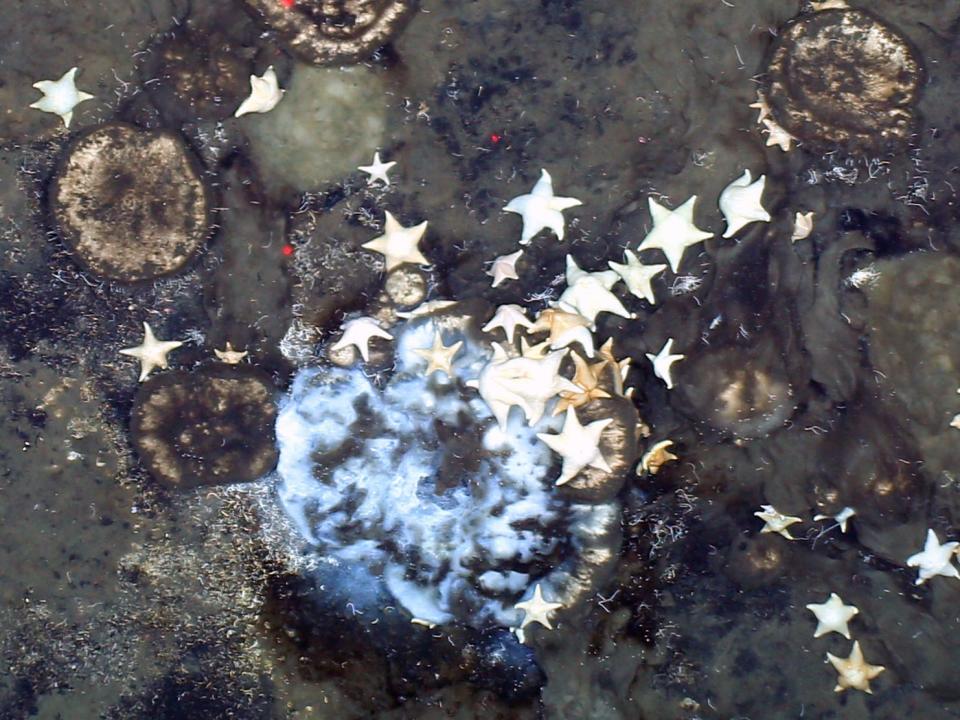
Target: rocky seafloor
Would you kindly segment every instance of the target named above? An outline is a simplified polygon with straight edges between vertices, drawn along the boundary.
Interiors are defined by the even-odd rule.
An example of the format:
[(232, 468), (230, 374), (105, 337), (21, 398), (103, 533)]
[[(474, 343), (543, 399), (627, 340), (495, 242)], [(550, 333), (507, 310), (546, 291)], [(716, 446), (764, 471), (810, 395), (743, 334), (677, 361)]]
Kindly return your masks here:
[[(823, 62), (824, 93), (802, 112), (789, 107), (782, 49), (801, 18), (846, 11), (786, 0), (616, 2), (420, 2), (389, 35), (335, 60), (313, 56), (253, 0), (15, 1), (4, 6), (0, 74), (0, 388), (4, 420), (0, 465), (0, 718), (947, 718), (960, 716), (958, 580), (937, 576), (922, 584), (907, 563), (932, 528), (943, 542), (960, 539), (960, 431), (949, 423), (960, 411), (957, 200), (958, 2), (876, 0), (864, 9), (903, 40), (912, 64), (887, 53), (898, 73), (862, 48)], [(538, 309), (561, 294), (566, 254), (593, 271), (638, 245), (652, 226), (647, 198), (675, 207), (697, 194), (696, 225), (715, 235), (654, 281), (655, 305), (617, 291), (635, 318), (600, 315), (594, 335), (633, 361), (625, 381), (645, 430), (642, 445), (669, 438), (679, 459), (651, 473), (619, 472), (612, 498), (573, 488), (551, 518), (523, 517), (551, 534), (573, 506), (617, 504), (619, 521), (600, 538), (612, 551), (574, 606), (553, 614), (553, 630), (534, 626), (524, 642), (472, 606), (445, 622), (418, 624), (395, 598), (309, 545), (278, 494), (279, 474), (227, 483), (189, 452), (159, 470), (156, 438), (146, 436), (144, 396), (166, 387), (170, 404), (156, 410), (163, 424), (183, 420), (247, 438), (242, 447), (206, 448), (229, 480), (275, 460), (267, 409), (231, 395), (227, 380), (269, 389), (283, 408), (299, 371), (320, 366), (345, 317), (380, 312), (403, 295), (377, 255), (360, 247), (381, 232), (386, 209), (406, 226), (429, 221), (421, 247), (432, 267), (407, 278), (412, 296), (458, 300), (477, 324), (503, 303)], [(172, 139), (185, 155), (174, 180), (133, 162), (130, 172), (161, 199), (135, 218), (118, 203), (98, 223), (104, 257), (119, 258), (119, 227), (182, 230), (183, 248), (153, 259), (144, 278), (84, 256), (72, 228), (66, 182), (73, 147), (103, 130)], [(521, 221), (502, 207), (529, 190), (546, 167), (558, 194), (583, 201), (566, 212), (566, 237), (538, 234), (517, 264), (519, 278), (492, 289), (488, 262), (518, 249)], [(863, 691), (834, 692), (837, 674), (824, 655), (848, 656), (851, 642), (835, 634), (815, 638), (810, 605), (833, 592), (860, 610), (849, 626), (869, 662), (886, 669)], [(717, 197), (745, 168), (767, 177), (762, 203), (772, 217), (726, 240)], [(32, 85), (76, 66), (78, 87), (95, 97), (77, 106), (70, 124), (30, 107), (41, 95)], [(150, 383), (138, 383), (136, 361), (118, 352), (140, 342), (144, 321), (162, 338), (184, 341)], [(271, 112), (232, 117), (250, 85), (270, 65), (287, 93)], [(752, 107), (760, 90), (798, 140), (788, 152), (770, 145)], [(646, 360), (670, 336), (685, 355), (669, 391)], [(581, 551), (565, 541), (543, 547), (523, 573), (543, 577)], [(763, 504), (800, 518), (792, 540), (760, 530)], [(377, 152), (397, 163), (385, 188), (357, 170)], [(392, 359), (375, 353), (367, 373), (375, 392), (390, 393)], [(213, 363), (226, 342), (249, 353), (233, 370)], [(435, 427), (426, 439), (459, 453), (462, 438)], [(796, 212), (815, 213), (810, 236), (792, 241)], [(845, 533), (829, 518), (846, 506), (856, 510)], [(190, 216), (210, 223), (196, 251)], [(125, 172), (121, 164), (102, 171), (107, 185)], [(834, 82), (851, 97), (833, 107)]]

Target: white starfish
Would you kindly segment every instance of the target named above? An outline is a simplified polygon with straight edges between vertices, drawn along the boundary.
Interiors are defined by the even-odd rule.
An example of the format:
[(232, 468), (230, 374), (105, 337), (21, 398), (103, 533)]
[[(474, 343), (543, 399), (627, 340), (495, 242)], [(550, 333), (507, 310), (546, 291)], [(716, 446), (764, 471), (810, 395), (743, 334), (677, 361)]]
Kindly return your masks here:
[(418, 245), (426, 230), (428, 222), (424, 221), (418, 225), (409, 227), (402, 227), (390, 212), (385, 211), (385, 233), (362, 245), (363, 248), (383, 254), (385, 258), (386, 270), (390, 271), (396, 267), (405, 263), (411, 263), (427, 265), (429, 261), (421, 252)]
[(654, 226), (641, 243), (638, 250), (658, 249), (662, 250), (673, 272), (677, 273), (686, 248), (713, 237), (712, 233), (701, 230), (695, 226), (693, 217), (694, 207), (698, 196), (694, 195), (677, 208), (670, 210), (659, 204), (651, 197), (647, 199)]
[(493, 278), (491, 287), (495, 288), (505, 281), (512, 279), (519, 279), (515, 266), (517, 262), (523, 253), (523, 250), (519, 250), (513, 253), (499, 256), (493, 260), (490, 268), (485, 273)]
[(751, 182), (751, 173), (748, 168), (740, 177), (730, 183), (720, 194), (718, 203), (727, 223), (727, 227), (723, 235), (724, 239), (731, 237), (746, 225), (756, 221), (769, 222), (772, 218), (761, 205), (761, 200), (765, 185), (765, 176), (761, 175), (756, 181)]
[(140, 382), (144, 381), (154, 368), (166, 369), (168, 366), (167, 353), (183, 345), (182, 341), (162, 341), (157, 339), (148, 323), (143, 322), (144, 334), (143, 342), (139, 346), (121, 349), (119, 353), (137, 358), (140, 362), (141, 370), (139, 377)]
[(568, 254), (566, 258), (566, 281), (568, 286), (559, 299), (560, 306), (564, 309), (577, 312), (594, 324), (599, 312), (607, 312), (632, 319), (635, 315), (626, 310), (622, 303), (610, 290), (621, 279), (618, 273), (612, 270), (597, 272), (585, 272), (577, 264), (573, 256)]
[(540, 583), (537, 583), (531, 599), (523, 602), (515, 603), (514, 608), (524, 611), (524, 618), (519, 629), (521, 630), (531, 623), (535, 622), (544, 626), (549, 629), (553, 629), (549, 617), (552, 612), (562, 607), (562, 603), (549, 602), (545, 601), (542, 595)]
[(554, 232), (559, 240), (564, 240), (565, 221), (561, 211), (583, 204), (578, 199), (554, 196), (551, 175), (543, 168), (540, 178), (530, 193), (516, 197), (504, 207), (505, 211), (521, 214), (523, 222), (520, 244), (526, 246), (541, 229), (547, 228)]
[(815, 213), (812, 211), (804, 213), (800, 212), (795, 212), (794, 228), (791, 235), (791, 241), (795, 242), (798, 240), (804, 239), (810, 235), (813, 229), (813, 218)]
[(558, 487), (568, 482), (587, 466), (610, 472), (611, 468), (603, 456), (599, 448), (600, 437), (604, 428), (614, 421), (611, 417), (591, 422), (585, 426), (581, 425), (573, 407), (568, 405), (562, 431), (558, 434), (537, 433), (537, 437), (563, 458), (561, 474), (555, 483)]
[(643, 264), (631, 250), (624, 249), (625, 264), (619, 264), (612, 261), (608, 262), (609, 267), (622, 278), (630, 292), (636, 297), (646, 299), (651, 305), (656, 303), (651, 281), (654, 277), (665, 270), (668, 266), (664, 264)]
[(94, 99), (94, 95), (78, 90), (75, 84), (75, 78), (78, 68), (74, 66), (56, 81), (44, 80), (33, 83), (33, 87), (41, 91), (45, 96), (28, 107), (59, 115), (64, 123), (65, 127), (69, 128), (73, 113), (73, 109), (79, 104), (87, 100)]
[(449, 377), (453, 377), (452, 363), (453, 359), (463, 345), (463, 341), (458, 341), (450, 346), (445, 346), (438, 328), (435, 333), (431, 348), (415, 348), (413, 352), (427, 361), (426, 375), (428, 376), (438, 370), (443, 372)]
[(265, 70), (262, 76), (250, 75), (251, 94), (241, 103), (233, 116), (238, 118), (248, 113), (265, 113), (271, 111), (280, 101), (286, 91), (279, 88), (277, 76), (272, 65)]
[(907, 560), (907, 566), (919, 568), (919, 574), (915, 584), (920, 585), (929, 579), (938, 575), (955, 578), (960, 578), (960, 573), (951, 561), (960, 542), (948, 542), (941, 545), (936, 534), (932, 529), (928, 529), (924, 549), (920, 552), (910, 556)]
[(804, 606), (816, 616), (818, 623), (814, 633), (814, 639), (831, 632), (836, 632), (850, 640), (848, 624), (851, 619), (859, 613), (858, 608), (844, 604), (843, 600), (835, 593), (831, 593), (827, 601), (819, 604), (808, 604)]
[(505, 430), (511, 406), (521, 407), (529, 426), (535, 425), (544, 415), (546, 403), (563, 391), (579, 391), (578, 387), (569, 380), (559, 375), (560, 365), (567, 354), (566, 350), (554, 351), (541, 358), (525, 357), (508, 357), (505, 350), (498, 343), (493, 343), (494, 354), (492, 359), (483, 367), (478, 378), (467, 382), (468, 386), (477, 389), (497, 420), (501, 428)]
[(498, 307), (493, 317), (482, 329), (485, 332), (490, 332), (497, 328), (502, 328), (509, 343), (513, 342), (515, 331), (517, 326), (521, 326), (528, 329), (532, 327), (533, 323), (528, 319), (522, 307), (515, 304), (507, 304)]
[(358, 166), (358, 169), (369, 175), (367, 184), (371, 185), (378, 180), (383, 182), (384, 186), (390, 185), (390, 180), (388, 176), (389, 170), (397, 164), (395, 161), (385, 163), (381, 162), (380, 156), (379, 152), (375, 152), (372, 165), (366, 166)]
[(377, 320), (367, 315), (344, 322), (341, 327), (342, 337), (330, 348), (334, 351), (353, 345), (358, 349), (365, 362), (369, 360), (369, 342), (371, 338), (376, 337), (392, 340), (393, 336), (381, 328)]
[(830, 519), (834, 520), (842, 533), (846, 533), (849, 519), (856, 515), (855, 509), (851, 507), (844, 507), (835, 515), (831, 516), (823, 514), (818, 514), (813, 517), (815, 521)]
[(675, 339), (671, 338), (666, 341), (661, 350), (658, 354), (654, 355), (646, 352), (646, 356), (653, 365), (655, 375), (659, 378), (664, 381), (668, 389), (672, 389), (673, 385), (671, 374), (671, 367), (673, 363), (685, 358), (685, 355), (679, 354), (680, 355), (671, 354), (672, 346)]

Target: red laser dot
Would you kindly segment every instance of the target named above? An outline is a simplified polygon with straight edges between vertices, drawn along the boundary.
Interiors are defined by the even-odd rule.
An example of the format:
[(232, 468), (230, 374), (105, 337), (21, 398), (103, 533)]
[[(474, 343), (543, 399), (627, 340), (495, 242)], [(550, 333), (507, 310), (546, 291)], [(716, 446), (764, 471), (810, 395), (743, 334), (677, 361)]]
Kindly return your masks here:
[(494, 144), (498, 144), (502, 139), (501, 135), (496, 133), (492, 133), (489, 137), (490, 141)]
[(295, 249), (292, 245), (288, 243), (283, 246), (282, 250), (282, 254), (287, 257), (293, 256)]
[(280, 0), (280, 3), (287, 9), (291, 9), (294, 5), (296, 1), (297, 0)]

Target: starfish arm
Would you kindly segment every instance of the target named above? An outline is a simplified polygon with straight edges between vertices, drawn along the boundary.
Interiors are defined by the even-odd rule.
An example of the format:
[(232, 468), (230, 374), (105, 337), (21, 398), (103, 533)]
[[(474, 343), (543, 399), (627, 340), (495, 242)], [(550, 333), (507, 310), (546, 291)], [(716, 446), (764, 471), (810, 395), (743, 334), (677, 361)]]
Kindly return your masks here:
[(561, 435), (542, 433), (537, 433), (537, 437), (555, 452), (561, 455), (565, 445)]
[(530, 195), (522, 195), (511, 199), (503, 209), (505, 211), (519, 214), (523, 214), (526, 210), (530, 201)]
[(550, 199), (549, 204), (550, 208), (557, 211), (560, 211), (583, 205), (582, 201), (574, 198), (562, 197), (554, 197)]
[(671, 215), (671, 211), (670, 210), (656, 202), (652, 197), (648, 197), (648, 206), (655, 228), (658, 223), (662, 222)]
[(529, 194), (540, 197), (553, 197), (552, 179), (549, 173), (544, 169), (542, 169), (540, 178), (538, 180)]
[(611, 467), (601, 453), (598, 452), (595, 458), (589, 463), (590, 467), (602, 470), (606, 472), (613, 472)]

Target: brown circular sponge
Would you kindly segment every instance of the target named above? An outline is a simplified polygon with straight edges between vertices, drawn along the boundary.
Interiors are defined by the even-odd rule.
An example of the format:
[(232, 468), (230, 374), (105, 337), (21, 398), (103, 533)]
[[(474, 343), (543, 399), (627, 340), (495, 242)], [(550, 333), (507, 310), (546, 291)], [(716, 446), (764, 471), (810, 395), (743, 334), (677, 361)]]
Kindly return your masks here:
[(216, 364), (193, 371), (175, 371), (156, 376), (143, 384), (135, 399), (131, 415), (131, 436), (139, 457), (154, 478), (167, 487), (182, 488), (252, 481), (271, 471), (277, 463), (275, 428), (277, 412), (274, 387), (267, 376), (252, 368)]
[(95, 274), (128, 283), (149, 279), (178, 270), (201, 248), (209, 233), (210, 202), (206, 188), (200, 178), (199, 165), (182, 140), (171, 132), (159, 130), (146, 131), (128, 124), (110, 123), (81, 136), (72, 143), (54, 178), (50, 196), (51, 211), (64, 240), (75, 252), (78, 259)]
[(317, 64), (355, 63), (366, 59), (372, 51), (386, 44), (408, 21), (416, 4), (415, 0), (246, 0), (247, 4), (261, 20), (271, 27), (291, 50), (306, 61)]
[(915, 119), (914, 106), (924, 75), (923, 67), (910, 42), (897, 31), (870, 13), (859, 10), (826, 10), (796, 18), (782, 28), (773, 46), (767, 71), (766, 98), (775, 121), (796, 138), (814, 149), (825, 150), (840, 145), (854, 151), (869, 151), (905, 144), (912, 133)]

